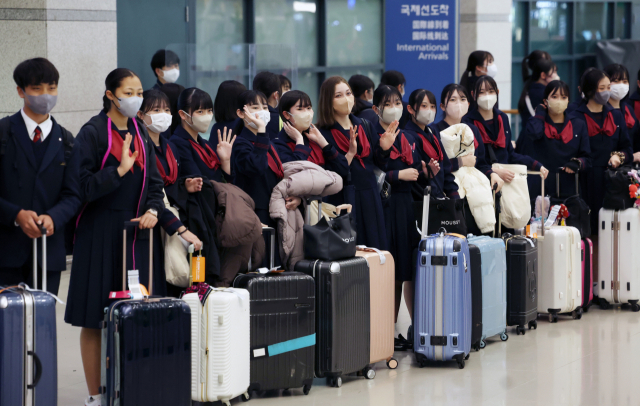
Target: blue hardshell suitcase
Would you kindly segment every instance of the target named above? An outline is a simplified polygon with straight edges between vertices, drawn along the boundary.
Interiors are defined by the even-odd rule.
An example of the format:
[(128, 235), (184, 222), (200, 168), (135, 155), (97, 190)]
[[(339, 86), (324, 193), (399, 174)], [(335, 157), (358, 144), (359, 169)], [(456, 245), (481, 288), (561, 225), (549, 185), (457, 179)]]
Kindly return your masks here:
[(427, 236), (430, 187), (426, 186), (425, 191), (422, 231), (423, 237), (419, 245), (415, 283), (414, 326), (414, 351), (418, 364), (423, 368), (428, 360), (441, 361), (456, 360), (461, 370), (465, 366), (471, 347), (472, 311), (470, 256), (466, 237), (445, 234), (444, 228), (439, 234)]
[[(42, 236), (42, 251), (43, 291), (28, 290), (25, 286), (10, 288), (0, 292), (0, 405), (23, 406), (57, 406), (57, 352), (55, 298), (46, 291), (46, 228)], [(34, 238), (34, 286), (37, 286), (37, 242)]]
[[(187, 303), (180, 299), (168, 298), (154, 298), (150, 296), (141, 300), (117, 300), (105, 309), (105, 318), (102, 324), (102, 367), (101, 382), (102, 406), (164, 405), (179, 406), (191, 406), (191, 310)], [(152, 274), (153, 264), (151, 252), (149, 281), (153, 280)], [(153, 246), (153, 233), (150, 233), (149, 242), (150, 252)], [(123, 255), (123, 263), (126, 263), (126, 244)], [(132, 226), (134, 222), (125, 222), (125, 227)], [(152, 287), (150, 283), (148, 294), (152, 295)], [(126, 273), (123, 266), (123, 278)]]
[(499, 335), (502, 341), (506, 341), (508, 338), (506, 331), (506, 250), (504, 241), (499, 238), (493, 238), (486, 236), (479, 236), (477, 237), (469, 237), (468, 242), (478, 247), (480, 250), (482, 262), (481, 268), (482, 274), (482, 317), (483, 327), (482, 340), (480, 343), (480, 348), (484, 348), (488, 337)]

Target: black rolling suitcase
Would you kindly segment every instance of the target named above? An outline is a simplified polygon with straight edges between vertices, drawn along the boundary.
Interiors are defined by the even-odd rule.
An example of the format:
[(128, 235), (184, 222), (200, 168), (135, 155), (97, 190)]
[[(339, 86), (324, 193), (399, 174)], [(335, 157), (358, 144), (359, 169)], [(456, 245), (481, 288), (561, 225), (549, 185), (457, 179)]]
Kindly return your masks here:
[[(119, 405), (124, 406), (152, 405), (161, 406), (191, 406), (191, 312), (189, 306), (182, 300), (171, 298), (155, 298), (151, 297), (140, 300), (117, 300), (105, 309), (105, 319), (102, 323), (102, 365), (101, 390), (103, 406)], [(153, 264), (152, 258), (153, 234), (151, 231), (149, 238), (150, 254), (149, 281), (153, 280), (152, 274)], [(126, 263), (126, 228), (137, 226), (139, 222), (125, 222), (123, 263)], [(123, 277), (126, 278), (126, 268), (123, 264)], [(148, 289), (152, 295), (152, 285), (150, 281)], [(127, 288), (123, 279), (123, 290)]]
[(295, 272), (273, 272), (265, 274), (253, 273), (239, 275), (234, 281), (233, 287), (249, 290), (250, 299), (250, 341), (251, 349), (250, 374), (250, 391), (295, 388), (302, 387), (305, 394), (309, 394), (314, 376), (315, 343), (316, 339), (315, 328), (315, 283), (311, 276)]
[(480, 343), (482, 339), (483, 328), (482, 319), (483, 310), (482, 293), (482, 262), (480, 249), (475, 245), (469, 243), (471, 282), (472, 304), (472, 317), (471, 340), (471, 347), (478, 351), (480, 348)]
[(523, 236), (513, 236), (507, 233), (503, 236), (506, 246), (507, 274), (507, 326), (517, 326), (517, 334), (525, 334), (525, 326), (532, 328), (537, 328), (537, 306), (538, 298), (537, 291), (538, 269), (538, 251), (537, 240)]
[(342, 382), (341, 376), (358, 372), (368, 379), (375, 378), (375, 371), (369, 367), (370, 357), (370, 285), (369, 268), (365, 258), (356, 257), (348, 259), (330, 262), (315, 260), (302, 260), (295, 264), (295, 270), (313, 276), (316, 283), (316, 328), (317, 334), (315, 368), (316, 376), (320, 378), (326, 377), (331, 386), (341, 387)]

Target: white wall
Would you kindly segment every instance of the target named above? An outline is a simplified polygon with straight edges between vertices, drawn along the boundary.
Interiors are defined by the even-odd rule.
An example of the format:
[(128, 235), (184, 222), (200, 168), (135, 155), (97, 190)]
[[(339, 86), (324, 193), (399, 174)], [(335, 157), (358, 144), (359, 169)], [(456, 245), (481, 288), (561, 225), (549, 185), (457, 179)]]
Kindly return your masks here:
[(117, 66), (116, 0), (0, 0), (0, 90), (0, 117), (13, 114), (21, 108), (23, 100), (18, 97), (12, 76), (14, 68), (23, 60), (35, 57), (46, 57), (55, 65), (60, 74), (58, 102), (52, 113), (56, 120), (75, 135), (83, 124), (101, 109), (105, 76)]
[(498, 73), (495, 78), (500, 91), (499, 98), (500, 108), (504, 110), (517, 107), (511, 102), (511, 57), (512, 53), (511, 36), (511, 26), (510, 17), (512, 0), (460, 0), (460, 34), (459, 67), (460, 75), (465, 70), (469, 54), (476, 50), (483, 50), (491, 52), (498, 67)]

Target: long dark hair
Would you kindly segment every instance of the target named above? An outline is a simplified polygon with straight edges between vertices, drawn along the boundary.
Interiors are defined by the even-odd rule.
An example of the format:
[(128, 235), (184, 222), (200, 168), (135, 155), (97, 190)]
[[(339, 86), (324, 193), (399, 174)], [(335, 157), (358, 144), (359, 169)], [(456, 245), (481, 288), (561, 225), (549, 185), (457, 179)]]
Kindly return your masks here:
[(588, 101), (593, 98), (598, 89), (599, 83), (603, 78), (607, 77), (607, 74), (603, 70), (594, 69), (585, 74), (582, 79), (581, 84), (581, 91), (585, 96), (585, 100)]
[(165, 106), (170, 109), (170, 102), (168, 96), (163, 92), (159, 90), (155, 89), (150, 89), (143, 92), (143, 101), (140, 110), (143, 113), (147, 113), (156, 107), (161, 108)]
[(614, 63), (607, 66), (602, 70), (607, 74), (611, 81), (630, 80), (628, 69), (623, 65)]
[(534, 50), (527, 56), (523, 59), (522, 64), (522, 70), (523, 82), (527, 81), (531, 75), (529, 71), (533, 71), (538, 61), (543, 60), (550, 60), (552, 59), (549, 53), (545, 51), (539, 50)]
[(484, 66), (485, 62), (489, 63), (494, 60), (493, 56), (489, 51), (476, 50), (470, 54), (468, 60), (466, 70), (464, 71), (460, 80), (460, 84), (466, 88), (468, 85), (468, 80), (469, 76), (475, 76), (475, 68), (478, 66)]
[(216, 122), (222, 122), (235, 120), (237, 118), (236, 111), (236, 100), (239, 94), (247, 90), (245, 85), (235, 80), (227, 80), (220, 83), (213, 105), (214, 115)]
[(119, 88), (125, 78), (132, 77), (138, 77), (132, 70), (125, 68), (116, 68), (108, 74), (105, 80), (105, 93), (103, 96), (103, 109), (104, 113), (108, 113), (110, 109), (112, 102), (106, 95), (106, 90), (111, 91), (115, 95), (116, 89)]
[(354, 95), (355, 100), (354, 107), (352, 111), (353, 114), (356, 115), (369, 108), (365, 101), (361, 99), (361, 96), (367, 91), (371, 89), (375, 89), (375, 84), (368, 76), (357, 74), (350, 77), (348, 83), (351, 88)]
[[(479, 92), (481, 89), (483, 84), (485, 84), (485, 90), (489, 90), (490, 88), (498, 92), (498, 88), (497, 84), (495, 80), (489, 76), (480, 76), (476, 82), (475, 86), (473, 90), (473, 99), (477, 102)], [(494, 108), (499, 109), (498, 102), (497, 100)]]
[(550, 59), (538, 59), (536, 63), (532, 67), (532, 73), (528, 77), (523, 87), (518, 103), (518, 110), (521, 115), (528, 111), (526, 103), (526, 96), (528, 95), (529, 89), (532, 83), (537, 82), (540, 78), (542, 73), (548, 74), (552, 71), (557, 71), (557, 67), (555, 63)]

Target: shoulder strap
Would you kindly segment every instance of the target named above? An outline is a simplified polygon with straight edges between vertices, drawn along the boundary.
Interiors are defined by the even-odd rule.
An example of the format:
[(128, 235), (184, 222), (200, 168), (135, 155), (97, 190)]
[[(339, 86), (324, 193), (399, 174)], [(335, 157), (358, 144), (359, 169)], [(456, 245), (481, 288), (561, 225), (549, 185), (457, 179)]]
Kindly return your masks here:
[(64, 128), (65, 127), (60, 126), (63, 136), (63, 141), (65, 153), (65, 161), (68, 161), (70, 159), (71, 155), (74, 145), (75, 139), (71, 132)]
[(11, 134), (11, 128), (10, 117), (8, 116), (0, 120), (0, 157), (4, 155), (6, 150), (6, 146), (8, 141), (8, 139)]
[(370, 137), (373, 133), (372, 123), (368, 120), (363, 118), (361, 118), (362, 124), (366, 133), (366, 136)]
[(487, 148), (489, 155), (491, 164), (496, 163), (498, 162), (495, 152), (492, 145), (488, 144), (485, 144), (485, 148)]

